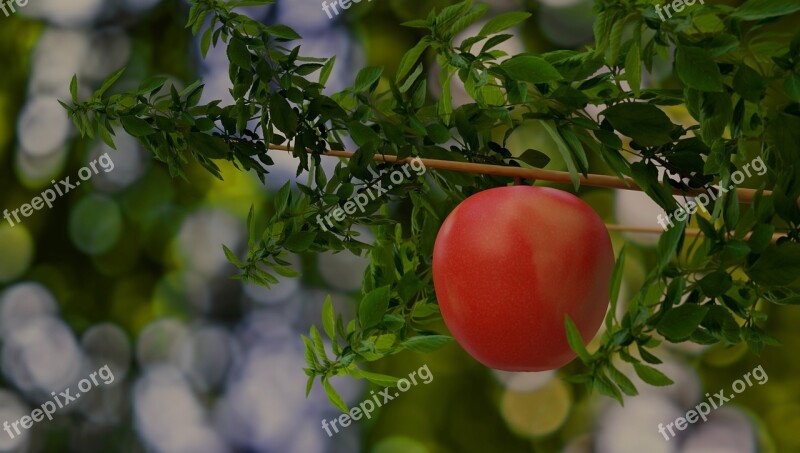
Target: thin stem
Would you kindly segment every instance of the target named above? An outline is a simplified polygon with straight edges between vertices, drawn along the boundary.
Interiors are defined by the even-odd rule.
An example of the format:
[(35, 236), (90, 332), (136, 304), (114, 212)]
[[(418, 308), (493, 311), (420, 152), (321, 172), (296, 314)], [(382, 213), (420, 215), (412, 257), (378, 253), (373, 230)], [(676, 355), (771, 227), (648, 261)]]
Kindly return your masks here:
[[(455, 171), (467, 173), (499, 176), (529, 180), (539, 180), (557, 183), (572, 184), (571, 177), (568, 172), (539, 169), (533, 169), (486, 164), (419, 158), (425, 167), (433, 169)], [(612, 188), (639, 191), (643, 190), (630, 178), (620, 179), (614, 176), (590, 174), (588, 176), (578, 175), (581, 185), (596, 187)], [(737, 188), (739, 202), (748, 203), (752, 202), (757, 193), (757, 189)], [(415, 158), (398, 159), (396, 156), (375, 154), (374, 160), (402, 164), (408, 163)], [(684, 190), (673, 188), (673, 194), (693, 196), (709, 193), (704, 189), (698, 189)], [(322, 155), (344, 158), (351, 158), (354, 153), (350, 151), (324, 151)], [(291, 152), (293, 148), (288, 146), (270, 144), (269, 149)], [(763, 195), (770, 196), (773, 192), (764, 190)]]
[[(644, 227), (625, 225), (607, 224), (606, 226), (609, 232), (610, 231), (638, 233), (651, 234), (660, 234), (666, 232), (666, 231), (660, 228), (652, 227)], [(698, 236), (703, 233), (699, 229), (687, 228), (684, 233), (689, 236)], [(779, 233), (774, 233), (772, 239), (773, 244), (783, 235)], [(751, 232), (745, 235), (744, 239), (749, 239)]]

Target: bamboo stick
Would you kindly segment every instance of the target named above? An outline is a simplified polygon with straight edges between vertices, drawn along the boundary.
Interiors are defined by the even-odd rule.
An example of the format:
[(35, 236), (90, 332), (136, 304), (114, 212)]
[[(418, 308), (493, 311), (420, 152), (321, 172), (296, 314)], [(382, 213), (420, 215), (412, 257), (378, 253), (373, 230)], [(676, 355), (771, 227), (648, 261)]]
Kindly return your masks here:
[[(662, 228), (650, 227), (643, 227), (626, 225), (606, 224), (608, 231), (637, 233), (652, 234), (661, 234), (665, 232)], [(693, 228), (686, 228), (684, 231), (687, 236), (697, 236), (702, 234), (701, 230)], [(780, 233), (774, 233), (772, 239), (773, 244), (777, 240), (784, 235)], [(747, 233), (743, 239), (749, 239), (752, 233)]]
[[(571, 184), (572, 180), (568, 172), (552, 170), (536, 169), (452, 161), (423, 158), (418, 158), (427, 168), (462, 172), (466, 173), (491, 175), (534, 180), (539, 180), (557, 183)], [(581, 185), (596, 187), (643, 191), (631, 178), (620, 179), (614, 176), (590, 174), (587, 176), (579, 175)], [(738, 196), (740, 202), (751, 203), (758, 190), (746, 188), (736, 188)], [(410, 162), (413, 158), (398, 159), (397, 156), (376, 154), (373, 160), (401, 164)], [(693, 189), (689, 191), (685, 191), (675, 188), (672, 192), (677, 195), (694, 196), (709, 192), (704, 189)], [(324, 151), (322, 155), (345, 158), (351, 158), (354, 153), (350, 151)], [(292, 152), (292, 148), (287, 146), (270, 144), (268, 148), (281, 151)], [(771, 191), (764, 190), (763, 195), (767, 196), (771, 195)]]
[[(531, 179), (568, 184), (572, 183), (569, 173), (561, 171), (537, 169), (528, 169), (495, 165), (459, 162), (422, 158), (418, 159), (428, 168), (463, 172), (477, 174), (485, 174), (510, 177), (521, 179)], [(613, 176), (589, 174), (587, 178), (580, 174), (581, 184), (589, 186), (641, 191), (642, 189), (630, 178), (622, 180)], [(666, 231), (660, 228), (624, 225), (606, 224), (608, 231), (653, 234), (661, 234)], [(397, 156), (375, 154), (374, 160), (400, 164), (410, 162), (413, 158), (398, 159)], [(756, 189), (737, 189), (740, 202), (752, 202), (756, 193)], [(322, 153), (323, 155), (344, 158), (351, 158), (354, 153), (350, 151), (336, 151), (330, 150)], [(696, 195), (707, 192), (703, 190), (696, 190), (687, 193), (674, 188), (674, 193), (681, 195)], [(702, 233), (700, 229), (686, 228), (684, 233), (689, 236), (697, 236)], [(270, 149), (292, 152), (292, 147), (278, 145), (270, 145)], [(776, 232), (772, 238), (772, 242), (776, 242), (782, 235)], [(771, 191), (763, 191), (764, 196), (771, 195)], [(752, 233), (746, 233), (745, 239), (749, 238)]]

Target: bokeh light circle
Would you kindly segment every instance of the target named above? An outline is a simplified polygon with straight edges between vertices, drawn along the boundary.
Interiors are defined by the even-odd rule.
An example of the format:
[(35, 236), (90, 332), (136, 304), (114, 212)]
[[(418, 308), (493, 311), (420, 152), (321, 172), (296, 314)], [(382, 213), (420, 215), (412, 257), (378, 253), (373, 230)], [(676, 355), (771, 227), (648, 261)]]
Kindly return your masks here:
[(123, 226), (122, 212), (116, 202), (110, 198), (102, 195), (89, 195), (81, 200), (71, 211), (69, 219), (69, 235), (74, 245), (81, 251), (89, 255), (99, 255), (110, 250), (120, 238)]
[(35, 247), (32, 236), (25, 226), (17, 224), (13, 228), (5, 224), (0, 224), (0, 249), (3, 253), (3, 257), (0, 260), (0, 284), (10, 282), (18, 278), (26, 272), (30, 266), (34, 257)]

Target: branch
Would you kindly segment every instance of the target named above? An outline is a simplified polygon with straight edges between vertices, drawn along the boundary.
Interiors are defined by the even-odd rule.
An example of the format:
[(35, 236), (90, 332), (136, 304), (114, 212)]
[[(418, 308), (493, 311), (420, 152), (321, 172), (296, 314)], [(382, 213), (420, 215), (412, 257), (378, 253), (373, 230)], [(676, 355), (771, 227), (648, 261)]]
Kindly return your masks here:
[[(562, 171), (526, 168), (452, 161), (422, 158), (417, 158), (428, 168), (462, 172), (466, 173), (490, 175), (532, 180), (539, 180), (557, 183), (571, 184), (570, 173)], [(605, 175), (588, 174), (588, 176), (580, 175), (580, 184), (587, 186), (642, 191), (640, 187), (630, 178), (621, 179), (613, 176)], [(751, 203), (757, 194), (757, 189), (741, 188), (736, 188), (739, 201), (745, 203)], [(397, 156), (376, 154), (373, 160), (385, 162), (402, 164), (410, 162), (413, 158), (398, 159)], [(673, 187), (673, 194), (678, 195), (694, 196), (710, 192), (706, 189), (696, 189), (685, 191)], [(329, 151), (321, 152), (321, 155), (345, 158), (351, 158), (355, 152), (347, 151)], [(269, 149), (281, 151), (292, 152), (294, 148), (287, 146), (270, 144)], [(762, 195), (770, 196), (773, 192), (765, 190)]]
[[(661, 234), (667, 232), (661, 228), (651, 227), (645, 227), (626, 225), (606, 224), (608, 231), (612, 231), (649, 234)], [(686, 235), (691, 236), (697, 236), (702, 234), (701, 230), (692, 228), (688, 228), (684, 230)], [(772, 242), (775, 243), (780, 238), (785, 236), (785, 234), (778, 233), (774, 233), (772, 237)], [(750, 238), (752, 233), (747, 233), (744, 237), (745, 240)]]

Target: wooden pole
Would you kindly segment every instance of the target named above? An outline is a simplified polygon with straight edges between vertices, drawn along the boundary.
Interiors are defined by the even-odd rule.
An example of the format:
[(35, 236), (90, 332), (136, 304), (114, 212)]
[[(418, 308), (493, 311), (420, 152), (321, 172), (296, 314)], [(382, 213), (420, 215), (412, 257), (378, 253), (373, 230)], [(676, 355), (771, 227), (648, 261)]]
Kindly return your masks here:
[[(572, 184), (569, 172), (539, 169), (531, 169), (516, 167), (451, 161), (425, 158), (418, 158), (427, 168), (462, 172), (466, 173), (491, 175), (533, 180), (539, 180), (557, 183)], [(631, 178), (620, 179), (614, 176), (590, 174), (587, 176), (579, 175), (581, 185), (596, 187), (643, 191)], [(751, 203), (758, 190), (745, 188), (736, 188), (738, 196), (740, 202)], [(373, 159), (378, 161), (401, 164), (409, 163), (413, 158), (398, 159), (397, 156), (376, 154)], [(709, 192), (705, 189), (696, 189), (685, 191), (675, 188), (672, 192), (677, 195), (695, 196)], [(325, 151), (321, 155), (344, 158), (351, 158), (354, 153), (350, 151)], [(269, 145), (269, 149), (292, 152), (292, 147), (278, 145)], [(771, 195), (771, 191), (764, 190), (763, 195), (767, 196)]]
[[(642, 227), (625, 225), (607, 224), (606, 226), (608, 231), (637, 233), (652, 234), (661, 234), (666, 231), (662, 229), (653, 227)], [(687, 236), (697, 236), (701, 234), (701, 230), (692, 228), (686, 228), (684, 231)], [(774, 233), (772, 239), (773, 244), (783, 235), (779, 233)], [(752, 233), (747, 233), (743, 239), (749, 239)]]
[[(494, 165), (459, 162), (422, 158), (418, 158), (428, 168), (455, 171), (477, 174), (484, 174), (524, 179), (544, 180), (549, 182), (571, 184), (572, 182), (569, 173), (555, 170), (531, 169)], [(623, 180), (612, 176), (589, 174), (587, 178), (580, 174), (581, 185), (639, 191), (643, 190), (630, 178)], [(662, 228), (607, 224), (607, 230), (612, 231), (651, 234), (660, 234), (664, 232)], [(378, 161), (402, 164), (409, 162), (415, 158), (398, 159), (397, 156), (375, 154), (374, 159)], [(741, 202), (752, 202), (757, 191), (753, 189), (741, 189), (736, 189)], [(350, 151), (324, 151), (322, 155), (344, 158), (351, 158), (354, 153)], [(681, 195), (697, 195), (708, 192), (700, 189), (688, 193), (674, 188), (674, 193)], [(270, 145), (270, 149), (292, 152), (292, 147), (277, 145)], [(700, 229), (686, 228), (685, 235), (696, 236), (701, 234)], [(776, 233), (772, 237), (772, 243), (783, 235)], [(771, 191), (763, 191), (764, 196), (771, 195)], [(749, 232), (744, 239), (751, 237)]]

